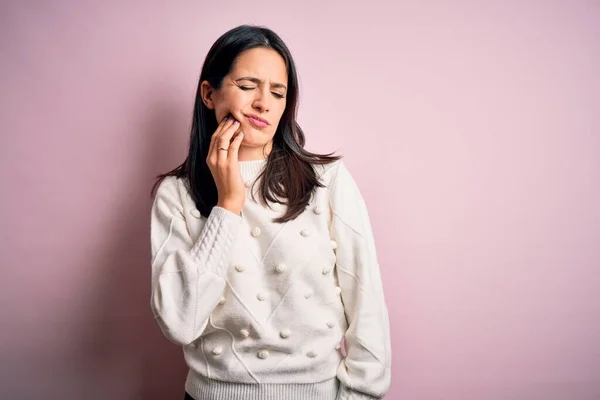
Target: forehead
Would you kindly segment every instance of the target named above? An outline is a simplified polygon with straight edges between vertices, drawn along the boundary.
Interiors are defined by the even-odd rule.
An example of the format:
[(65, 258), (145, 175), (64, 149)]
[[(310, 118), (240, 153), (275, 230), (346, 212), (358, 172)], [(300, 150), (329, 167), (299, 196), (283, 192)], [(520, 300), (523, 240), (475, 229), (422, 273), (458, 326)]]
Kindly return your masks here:
[(254, 48), (241, 53), (236, 60), (233, 66), (231, 73), (234, 79), (237, 76), (252, 76), (264, 80), (277, 82), (287, 84), (287, 71), (285, 62), (281, 56), (274, 50), (265, 48)]

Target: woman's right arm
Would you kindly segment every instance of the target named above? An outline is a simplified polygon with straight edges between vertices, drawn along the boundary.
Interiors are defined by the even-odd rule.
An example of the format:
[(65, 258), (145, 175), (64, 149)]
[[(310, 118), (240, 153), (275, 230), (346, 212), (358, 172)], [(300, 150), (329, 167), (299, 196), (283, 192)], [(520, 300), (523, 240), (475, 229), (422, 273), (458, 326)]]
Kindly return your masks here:
[(197, 220), (203, 225), (198, 240), (193, 240), (189, 235), (183, 212), (183, 207), (177, 181), (174, 177), (168, 177), (159, 187), (152, 207), (151, 218), (152, 287), (151, 306), (153, 313), (166, 337), (174, 343), (188, 345), (200, 337), (208, 322), (209, 317), (220, 301), (226, 283), (225, 279), (234, 243), (241, 227), (241, 216), (220, 207), (214, 207), (209, 217)]

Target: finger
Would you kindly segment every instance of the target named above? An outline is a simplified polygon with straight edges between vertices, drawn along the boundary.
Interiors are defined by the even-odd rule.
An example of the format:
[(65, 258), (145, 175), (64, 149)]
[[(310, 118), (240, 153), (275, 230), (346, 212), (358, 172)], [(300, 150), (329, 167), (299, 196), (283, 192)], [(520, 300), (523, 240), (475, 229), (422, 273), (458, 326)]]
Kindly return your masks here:
[(215, 139), (215, 134), (212, 134), (210, 142), (207, 156), (207, 160), (213, 162), (214, 150), (216, 140)]
[(228, 156), (230, 161), (235, 162), (239, 161), (238, 160), (238, 155), (239, 149), (243, 140), (244, 134), (244, 133), (240, 131), (235, 137), (229, 148)]
[(216, 145), (218, 153), (218, 161), (223, 162), (227, 160), (229, 147), (230, 147), (231, 139), (239, 127), (239, 122), (235, 120), (232, 124), (222, 131), (220, 135), (216, 139)]
[(210, 162), (216, 163), (218, 159), (218, 150), (216, 149), (218, 140), (218, 138), (226, 128), (230, 126), (233, 122), (231, 117), (228, 117), (222, 121), (217, 128), (211, 137), (211, 140), (209, 145), (208, 158), (212, 161)]
[(209, 154), (213, 151), (215, 139), (220, 135), (225, 127), (229, 125), (227, 124), (233, 122), (231, 121), (229, 116), (223, 119), (218, 125), (216, 130), (215, 131), (211, 136), (211, 140), (209, 150)]

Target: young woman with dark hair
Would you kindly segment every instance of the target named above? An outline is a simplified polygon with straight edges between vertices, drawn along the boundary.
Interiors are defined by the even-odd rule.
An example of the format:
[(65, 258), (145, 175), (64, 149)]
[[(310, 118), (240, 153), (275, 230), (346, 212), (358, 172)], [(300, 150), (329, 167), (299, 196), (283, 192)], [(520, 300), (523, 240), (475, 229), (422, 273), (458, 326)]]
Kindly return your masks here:
[(355, 182), (339, 156), (311, 153), (304, 149), (305, 135), (296, 121), (298, 102), (298, 76), (290, 51), (278, 35), (264, 27), (242, 25), (223, 34), (209, 50), (199, 78), (188, 156), (179, 167), (158, 177), (152, 191), (155, 196), (151, 218), (152, 280), (151, 308), (164, 335), (182, 347), (189, 370), (185, 386), (186, 398), (201, 400), (261, 399), (266, 400), (354, 400), (383, 398), (390, 386), (391, 352), (388, 313), (384, 298), (376, 251), (366, 206)]

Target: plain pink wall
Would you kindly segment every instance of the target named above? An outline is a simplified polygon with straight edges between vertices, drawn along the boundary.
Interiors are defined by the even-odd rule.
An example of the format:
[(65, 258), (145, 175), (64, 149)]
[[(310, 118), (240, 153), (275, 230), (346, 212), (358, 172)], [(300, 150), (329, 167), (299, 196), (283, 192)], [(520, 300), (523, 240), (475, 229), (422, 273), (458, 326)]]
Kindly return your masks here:
[(0, 7), (0, 250), (1, 258), (0, 399), (182, 399), (185, 372), (181, 350), (162, 337), (149, 309), (149, 191), (155, 175), (177, 165), (185, 155), (192, 104), (201, 63), (212, 42), (227, 29), (242, 23), (267, 24), (285, 39), (296, 57), (302, 84), (300, 118), (312, 150), (343, 153), (369, 205), (380, 256), (393, 332), (393, 381), (389, 400), (587, 400), (600, 399), (600, 4), (596, 1), (471, 1), (337, 2), (123, 1), (86, 3), (66, 1), (4, 1)]

